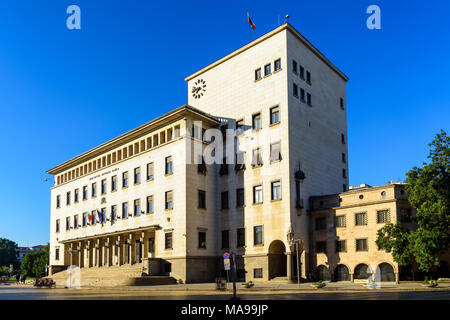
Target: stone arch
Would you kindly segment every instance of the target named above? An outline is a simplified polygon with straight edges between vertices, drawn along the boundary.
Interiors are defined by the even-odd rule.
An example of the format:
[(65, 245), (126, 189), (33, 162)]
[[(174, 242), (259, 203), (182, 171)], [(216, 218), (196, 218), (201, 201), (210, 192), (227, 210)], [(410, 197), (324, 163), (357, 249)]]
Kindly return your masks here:
[(340, 264), (335, 267), (334, 277), (335, 281), (350, 281), (350, 275), (349, 271), (350, 269), (344, 264)]
[(354, 270), (354, 279), (357, 280), (366, 280), (371, 276), (371, 272), (368, 265), (364, 263), (361, 263), (357, 265)]
[(396, 278), (395, 274), (395, 270), (393, 266), (391, 264), (384, 262), (382, 264), (381, 262), (378, 266), (380, 269), (380, 277), (381, 282), (394, 282)]
[(327, 267), (323, 265), (319, 265), (316, 269), (316, 275), (318, 280), (327, 281), (331, 281), (331, 273), (328, 267)]
[(268, 252), (268, 256), (269, 278), (270, 279), (277, 277), (285, 277), (287, 274), (287, 264), (286, 247), (281, 240), (273, 240), (269, 246)]

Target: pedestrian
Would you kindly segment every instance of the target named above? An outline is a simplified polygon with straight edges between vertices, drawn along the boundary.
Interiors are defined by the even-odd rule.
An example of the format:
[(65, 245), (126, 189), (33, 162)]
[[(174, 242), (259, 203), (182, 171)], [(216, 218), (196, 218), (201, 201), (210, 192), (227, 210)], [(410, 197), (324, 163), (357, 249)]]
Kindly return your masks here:
[(15, 275), (16, 281), (18, 283), (19, 283), (20, 277), (20, 275), (18, 274)]
[(21, 274), (20, 277), (21, 283), (23, 283), (24, 285), (25, 281), (25, 277), (26, 279), (25, 274)]

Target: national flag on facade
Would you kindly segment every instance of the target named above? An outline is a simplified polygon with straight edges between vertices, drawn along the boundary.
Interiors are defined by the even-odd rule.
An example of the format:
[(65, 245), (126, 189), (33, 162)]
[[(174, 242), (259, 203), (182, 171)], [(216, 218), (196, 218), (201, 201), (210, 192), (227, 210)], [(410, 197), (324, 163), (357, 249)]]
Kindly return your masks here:
[(256, 28), (255, 24), (253, 22), (250, 17), (249, 13), (247, 13), (248, 17), (248, 22), (253, 30)]
[(98, 210), (97, 209), (98, 220), (101, 224), (103, 221), (103, 213)]
[(94, 214), (90, 213), (88, 215), (88, 220), (89, 224), (91, 224), (94, 216), (92, 215)]

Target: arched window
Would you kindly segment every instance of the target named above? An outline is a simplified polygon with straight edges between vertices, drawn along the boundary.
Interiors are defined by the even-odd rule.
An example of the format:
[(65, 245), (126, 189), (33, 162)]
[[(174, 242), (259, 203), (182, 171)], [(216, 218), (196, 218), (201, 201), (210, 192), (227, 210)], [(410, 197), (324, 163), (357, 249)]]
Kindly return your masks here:
[(317, 269), (317, 276), (318, 280), (327, 281), (331, 281), (331, 274), (328, 268), (322, 265), (320, 265)]
[(368, 279), (371, 274), (369, 270), (368, 269), (369, 267), (365, 264), (358, 264), (360, 265), (356, 266), (354, 273), (354, 279), (364, 279), (364, 280)]
[(393, 268), (390, 264), (386, 263), (382, 263), (379, 265), (381, 276), (381, 281), (384, 282), (391, 282), (395, 281), (395, 274)]
[(338, 281), (350, 281), (350, 276), (348, 268), (344, 265), (341, 264), (337, 266), (335, 272), (335, 280)]

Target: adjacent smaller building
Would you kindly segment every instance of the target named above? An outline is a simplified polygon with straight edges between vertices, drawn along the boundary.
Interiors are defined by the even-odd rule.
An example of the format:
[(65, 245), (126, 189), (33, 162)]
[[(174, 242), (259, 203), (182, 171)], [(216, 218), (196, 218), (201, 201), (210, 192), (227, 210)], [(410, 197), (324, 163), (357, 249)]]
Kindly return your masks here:
[(381, 281), (399, 281), (399, 266), (393, 259), (391, 254), (379, 249), (375, 242), (377, 238), (377, 231), (387, 223), (394, 223), (398, 222), (413, 227), (411, 218), (415, 216), (416, 212), (408, 202), (404, 184), (399, 182), (390, 182), (389, 184), (372, 187), (364, 184), (352, 187), (349, 191), (337, 194), (311, 197), (312, 239), (313, 264), (315, 272), (315, 278), (322, 280), (345, 281), (367, 280), (369, 276), (368, 267), (374, 272), (379, 266), (381, 274)]
[(22, 261), (26, 254), (31, 253), (38, 251), (40, 251), (44, 249), (45, 245), (36, 245), (38, 246), (28, 247), (17, 247), (17, 256), (20, 262)]

